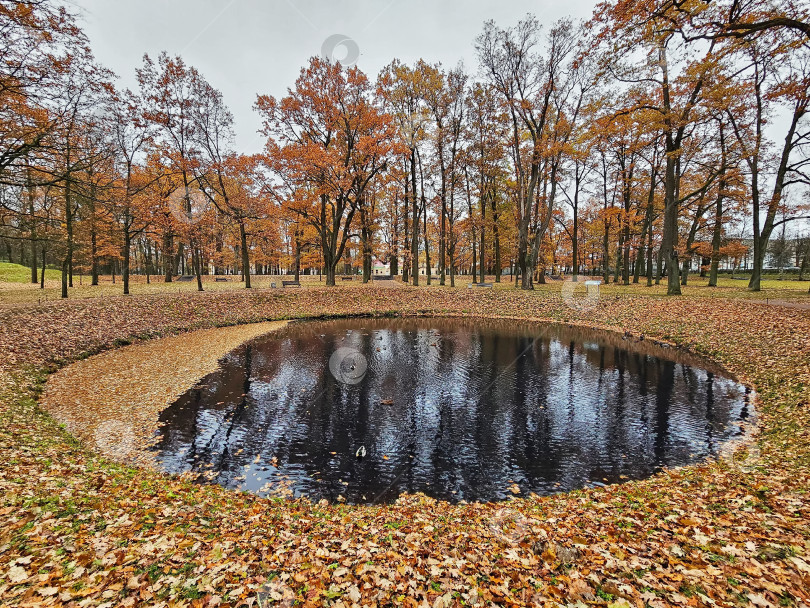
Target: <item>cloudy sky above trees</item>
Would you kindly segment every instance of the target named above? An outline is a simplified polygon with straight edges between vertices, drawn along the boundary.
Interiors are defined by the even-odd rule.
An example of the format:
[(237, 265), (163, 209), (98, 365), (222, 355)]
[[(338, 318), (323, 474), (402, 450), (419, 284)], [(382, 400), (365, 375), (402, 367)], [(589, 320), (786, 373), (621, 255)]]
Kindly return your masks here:
[[(135, 87), (135, 69), (141, 66), (144, 52), (155, 58), (163, 49), (199, 69), (210, 83), (221, 90), (236, 119), (237, 145), (242, 152), (259, 152), (264, 139), (256, 133), (260, 120), (252, 108), (258, 93), (283, 96), (309, 57), (322, 53), (324, 42), (333, 35), (344, 35), (356, 43), (360, 55), (356, 64), (372, 78), (395, 57), (409, 64), (423, 57), (428, 62), (441, 62), (448, 68), (463, 60), (468, 72), (476, 73), (477, 67), (473, 44), (485, 20), (494, 19), (500, 26), (511, 26), (530, 11), (545, 25), (565, 16), (587, 19), (593, 10), (594, 0), (571, 0), (564, 2), (549, 0), (336, 0), (142, 0), (135, 2), (100, 0), (74, 0), (97, 59), (119, 75), (121, 85)], [(338, 59), (351, 48), (339, 45), (335, 51)]]

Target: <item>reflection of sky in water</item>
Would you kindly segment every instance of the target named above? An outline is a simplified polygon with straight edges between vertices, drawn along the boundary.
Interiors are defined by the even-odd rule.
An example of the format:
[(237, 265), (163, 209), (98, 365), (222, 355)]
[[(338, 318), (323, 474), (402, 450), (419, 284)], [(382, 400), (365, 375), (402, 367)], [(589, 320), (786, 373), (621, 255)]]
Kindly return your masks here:
[[(749, 415), (744, 386), (646, 343), (631, 344), (619, 338), (576, 329), (498, 322), (427, 319), (423, 320), (351, 320), (298, 324), (242, 347), (225, 358), (220, 368), (162, 413), (162, 438), (156, 447), (161, 465), (171, 472), (196, 471), (225, 486), (267, 494), (288, 484), (295, 495), (363, 502), (394, 500), (399, 493), (420, 491), (447, 500), (499, 500), (508, 497), (513, 483), (522, 491), (541, 494), (650, 475), (664, 466), (683, 465), (717, 453), (720, 444), (740, 432), (736, 423)], [(356, 349), (368, 359), (368, 371), (357, 385), (341, 385), (329, 372), (329, 357), (341, 346)], [(358, 461), (355, 451), (365, 445), (368, 457)]]

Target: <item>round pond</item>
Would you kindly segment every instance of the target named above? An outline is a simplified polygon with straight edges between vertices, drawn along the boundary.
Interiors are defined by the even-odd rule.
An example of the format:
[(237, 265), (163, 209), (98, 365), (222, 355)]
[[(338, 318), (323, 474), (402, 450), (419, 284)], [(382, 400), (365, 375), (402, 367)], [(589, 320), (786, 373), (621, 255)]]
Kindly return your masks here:
[(248, 343), (226, 356), (220, 367), (161, 414), (161, 431), (154, 448), (159, 465), (169, 472), (197, 472), (205, 480), (262, 494), (280, 494), (359, 503), (390, 502), (403, 492), (418, 492), (449, 501), (495, 501), (515, 495), (544, 494), (646, 477), (665, 467), (689, 464), (717, 454), (723, 443), (741, 434), (741, 423), (753, 415), (748, 389), (705, 362), (646, 342), (626, 341), (619, 335), (554, 325), (463, 319), (353, 319), (295, 324)]

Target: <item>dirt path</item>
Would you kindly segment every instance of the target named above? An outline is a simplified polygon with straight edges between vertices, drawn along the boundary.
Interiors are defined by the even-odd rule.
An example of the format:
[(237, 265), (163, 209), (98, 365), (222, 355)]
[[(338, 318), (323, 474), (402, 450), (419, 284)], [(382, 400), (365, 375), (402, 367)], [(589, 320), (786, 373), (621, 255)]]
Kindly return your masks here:
[(777, 299), (771, 299), (769, 298), (764, 301), (760, 300), (752, 300), (757, 303), (774, 306), (780, 306), (788, 308), (792, 308), (802, 310), (810, 310), (810, 302), (797, 302), (785, 300)]

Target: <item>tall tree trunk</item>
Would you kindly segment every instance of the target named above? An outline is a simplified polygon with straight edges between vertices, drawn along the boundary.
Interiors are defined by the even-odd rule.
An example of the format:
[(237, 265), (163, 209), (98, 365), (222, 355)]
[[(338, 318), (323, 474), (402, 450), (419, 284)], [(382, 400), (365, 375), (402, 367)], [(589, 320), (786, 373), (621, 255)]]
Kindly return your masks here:
[[(641, 241), (637, 256), (639, 260), (645, 259), (645, 268), (648, 279), (647, 285), (651, 287), (652, 281), (652, 250), (652, 237), (654, 213), (654, 201), (656, 181), (656, 173), (654, 163), (651, 163), (650, 172), (650, 185), (648, 191), (648, 195), (646, 213), (640, 241)], [(633, 283), (638, 283), (641, 272), (638, 262), (637, 263)], [(649, 234), (649, 239), (645, 247), (645, 239)]]
[[(455, 265), (456, 259), (455, 260), (456, 243), (454, 226), (455, 220), (454, 193), (454, 188), (450, 194), (450, 203), (448, 219), (449, 227), (449, 239), (448, 246), (447, 244), (450, 269), (450, 286), (455, 288), (455, 279), (456, 269)], [(455, 171), (453, 170), (453, 176), (455, 176)]]
[(40, 289), (45, 289), (45, 278), (46, 256), (46, 249), (44, 243), (41, 249), (42, 271), (40, 274)]
[(664, 253), (663, 246), (659, 246), (656, 257), (656, 268), (655, 285), (660, 285), (661, 279), (663, 278), (664, 270), (664, 260), (663, 262)]
[[(37, 240), (35, 228), (32, 227), (30, 240), (31, 254), (31, 284), (38, 284), (38, 269), (37, 262), (38, 264)], [(42, 273), (44, 274), (46, 268), (42, 267)]]
[(495, 272), (495, 282), (500, 284), (501, 280), (502, 263), (501, 259), (500, 238), (498, 226), (497, 199), (496, 193), (493, 191), (490, 197), (492, 214), (494, 258)]
[[(670, 83), (668, 76), (668, 62), (666, 50), (666, 41), (662, 41), (659, 51), (659, 65), (661, 69), (661, 87), (664, 116), (664, 128), (663, 133), (666, 153), (665, 174), (665, 204), (662, 240), (662, 255), (666, 257), (667, 275), (667, 295), (681, 295), (680, 268), (678, 249), (679, 189), (681, 173), (680, 168), (680, 155), (683, 138), (686, 132), (690, 112), (699, 100), (707, 72), (701, 73), (695, 81), (687, 102), (683, 110), (677, 115), (672, 111)], [(715, 41), (711, 41), (706, 55), (707, 59), (712, 55)]]
[(648, 206), (642, 226), (642, 230), (639, 239), (639, 244), (636, 250), (635, 262), (633, 272), (633, 284), (639, 284), (640, 276), (645, 273), (646, 261), (646, 242), (648, 230), (651, 229), (649, 214), (649, 208)]
[(123, 295), (129, 295), (130, 293), (129, 285), (130, 275), (131, 247), (131, 234), (127, 226), (124, 229), (124, 243), (122, 252), (123, 256), (122, 276), (123, 284)]
[[(221, 232), (217, 232), (215, 239), (215, 257), (214, 274), (218, 275), (222, 274), (223, 270), (221, 266), (223, 246), (223, 236)], [(219, 215), (218, 211), (215, 206), (216, 213)], [(216, 220), (219, 221), (219, 218)]]
[(368, 225), (368, 219), (364, 211), (361, 208), (361, 234), (362, 256), (363, 265), (362, 266), (363, 271), (362, 278), (363, 284), (367, 284), (371, 280), (372, 264), (372, 247), (371, 243), (372, 237), (371, 231)]
[(145, 250), (145, 262), (146, 280), (147, 284), (151, 284), (151, 276), (153, 272), (153, 258), (152, 243), (150, 239), (146, 239)]
[(295, 234), (295, 262), (294, 275), (295, 281), (300, 281), (301, 252), (301, 236), (298, 227), (296, 227)]
[(574, 198), (574, 202), (572, 207), (573, 213), (572, 252), (572, 275), (574, 283), (578, 280), (579, 270), (578, 232), (578, 192), (579, 188), (575, 186)]
[(472, 264), (471, 268), (472, 282), (477, 284), (477, 244), (477, 232), (474, 221), (473, 210), (471, 199), (471, 194), (468, 171), (466, 167), (464, 168), (465, 182), (465, 188), (467, 197), (468, 211), (472, 235), (471, 234), (472, 252)]
[(681, 286), (687, 286), (688, 282), (688, 276), (691, 269), (692, 259), (690, 255), (686, 255), (682, 263), (681, 274)]
[(667, 295), (681, 295), (679, 255), (677, 251), (678, 241), (678, 221), (679, 211), (675, 193), (676, 189), (675, 154), (677, 150), (672, 142), (671, 136), (667, 135), (667, 148), (665, 183), (665, 202), (664, 223), (662, 239), (662, 252), (666, 259), (667, 277)]
[(326, 286), (336, 286), (336, 266), (337, 262), (330, 262), (325, 264)]
[[(34, 202), (35, 196), (35, 188), (31, 174), (30, 168), (28, 168), (26, 178), (26, 188), (28, 200), (28, 210), (30, 230), (31, 270), (31, 284), (38, 284), (37, 259), (38, 259), (37, 244), (36, 219)], [(43, 265), (43, 274), (45, 269)]]
[(648, 227), (647, 221), (645, 220), (639, 240), (639, 244), (636, 250), (635, 262), (633, 272), (633, 284), (638, 284), (641, 275), (644, 271), (646, 256), (645, 250), (646, 238)]
[(482, 190), (480, 202), (481, 221), (480, 228), (479, 266), (479, 279), (480, 283), (484, 283), (486, 280), (486, 224), (486, 200), (487, 194)]
[(371, 281), (373, 261), (373, 253), (371, 245), (371, 239), (368, 235), (363, 245), (364, 249), (363, 254), (363, 284), (367, 284)]
[(247, 240), (247, 236), (244, 218), (239, 218), (240, 237), (241, 249), (241, 258), (242, 272), (246, 289), (250, 289), (251, 287), (250, 265), (249, 260), (249, 253)]
[(532, 290), (533, 268), (529, 268), (528, 257), (528, 227), (521, 225), (518, 231), (518, 265), (520, 280), (520, 285), (521, 289), (528, 290)]
[(624, 241), (623, 245), (624, 249), (623, 254), (623, 262), (622, 277), (624, 286), (630, 284), (629, 276), (630, 270), (630, 250), (631, 246), (630, 233), (629, 218), (625, 220), (624, 237)]
[(64, 197), (65, 203), (65, 220), (67, 235), (67, 239), (65, 256), (62, 262), (61, 273), (61, 297), (65, 300), (68, 296), (69, 275), (72, 266), (73, 248), (73, 206), (70, 176), (66, 180)]
[(191, 268), (196, 278), (198, 292), (203, 292), (203, 287), (201, 277), (201, 253), (196, 242), (196, 238), (192, 238), (189, 246), (191, 250)]
[[(447, 243), (447, 237), (446, 224), (447, 220), (446, 179), (446, 172), (443, 154), (443, 147), (440, 142), (439, 149), (441, 181), (440, 199), (441, 211), (440, 228), (439, 261), (440, 285), (444, 286), (446, 283), (446, 265)], [(441, 132), (439, 136), (441, 139)]]
[(408, 171), (407, 158), (405, 164), (404, 195), (404, 242), (403, 240), (404, 250), (402, 276), (403, 282), (407, 284), (410, 279), (411, 260), (410, 260), (412, 245), (409, 235), (410, 228), (409, 224), (410, 208), (411, 203), (410, 196), (410, 182), (407, 175)]
[(432, 273), (430, 253), (428, 233), (427, 216), (427, 206), (425, 198), (423, 193), (422, 198), (422, 207), (423, 217), (424, 237), (425, 255), (426, 263), (426, 279), (427, 285), (431, 285), (432, 279)]
[(616, 261), (613, 280), (614, 284), (618, 284), (622, 274), (623, 262), (623, 255), (624, 233), (620, 221), (619, 230), (619, 239), (616, 248)]
[(166, 230), (163, 235), (163, 248), (162, 255), (164, 271), (164, 283), (171, 283), (173, 279), (173, 238), (170, 231)]
[(649, 287), (653, 285), (653, 221), (651, 218), (650, 225), (648, 234), (646, 267), (647, 285)]
[(392, 277), (394, 277), (399, 274), (399, 214), (398, 210), (399, 206), (398, 195), (395, 193), (394, 204), (394, 216), (392, 222), (392, 243), (389, 264), (389, 271)]
[[(754, 228), (754, 265), (749, 285), (750, 291), (760, 291), (762, 271), (770, 237), (775, 226), (775, 220), (783, 195), (783, 190), (791, 153), (796, 145), (794, 141), (794, 136), (798, 123), (807, 112), (808, 102), (806, 98), (796, 105), (782, 151), (780, 161), (775, 178), (772, 194), (768, 204), (764, 223), (760, 229), (760, 221), (759, 217), (760, 209), (756, 169), (752, 171), (752, 200), (754, 204), (753, 214)], [(757, 196), (753, 196), (756, 189)]]
[(414, 287), (419, 285), (419, 245), (420, 231), (419, 226), (420, 222), (418, 205), (417, 188), (416, 153), (415, 148), (411, 150), (411, 186), (412, 208), (411, 212), (412, 222), (411, 231), (412, 235), (411, 252), (411, 260), (412, 266), (411, 270), (413, 283)]
[(718, 282), (718, 277), (720, 257), (720, 250), (722, 235), (723, 200), (725, 188), (725, 162), (721, 169), (721, 173), (715, 210), (715, 222), (713, 232), (711, 262), (708, 286), (712, 287), (716, 287)]
[(603, 281), (606, 285), (609, 281), (610, 263), (610, 255), (609, 251), (610, 243), (610, 228), (611, 222), (608, 213), (608, 178), (606, 158), (603, 152), (602, 157), (602, 163), (603, 169), (602, 174), (603, 180), (603, 212), (602, 267)]

